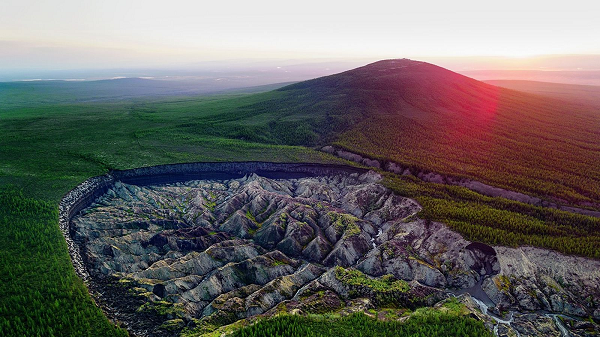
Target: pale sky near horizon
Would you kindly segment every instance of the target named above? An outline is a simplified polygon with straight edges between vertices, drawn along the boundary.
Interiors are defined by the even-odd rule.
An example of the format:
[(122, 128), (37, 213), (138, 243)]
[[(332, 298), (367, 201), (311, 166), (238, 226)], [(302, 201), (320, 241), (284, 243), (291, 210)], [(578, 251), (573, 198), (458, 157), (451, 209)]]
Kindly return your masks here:
[(241, 59), (373, 59), (405, 57), (430, 59), (453, 57), (492, 56), (519, 58), (542, 55), (600, 55), (600, 19), (600, 1), (463, 1), (363, 2), (311, 0), (299, 2), (269, 1), (204, 1), (108, 0), (101, 1), (79, 0), (45, 1), (37, 0), (3, 0), (0, 6), (0, 72), (13, 69), (59, 69), (173, 66), (205, 61)]

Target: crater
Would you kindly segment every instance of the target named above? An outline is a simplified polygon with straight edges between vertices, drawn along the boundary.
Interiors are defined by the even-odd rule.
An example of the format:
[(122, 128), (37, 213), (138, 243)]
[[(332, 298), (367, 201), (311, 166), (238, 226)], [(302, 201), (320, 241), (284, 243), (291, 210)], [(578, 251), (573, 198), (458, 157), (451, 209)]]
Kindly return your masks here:
[[(487, 252), (492, 247), (475, 247), (442, 224), (419, 219), (416, 214), (422, 209), (415, 201), (395, 194), (382, 184), (382, 177), (375, 172), (350, 168), (301, 165), (242, 163), (237, 166), (228, 163), (202, 171), (195, 167), (170, 166), (117, 172), (90, 180), (71, 202), (61, 204), (67, 211), (74, 264), (81, 260), (80, 275), (88, 279), (93, 294), (108, 316), (121, 322), (135, 335), (172, 335), (184, 329), (207, 325), (217, 326), (276, 310), (296, 309), (306, 312), (340, 309), (357, 297), (370, 299), (372, 306), (389, 305), (386, 301), (392, 298), (396, 307), (431, 305), (447, 295), (445, 288), (471, 288), (493, 270), (498, 271), (497, 260)], [(379, 281), (377, 288), (369, 287), (370, 279)]]

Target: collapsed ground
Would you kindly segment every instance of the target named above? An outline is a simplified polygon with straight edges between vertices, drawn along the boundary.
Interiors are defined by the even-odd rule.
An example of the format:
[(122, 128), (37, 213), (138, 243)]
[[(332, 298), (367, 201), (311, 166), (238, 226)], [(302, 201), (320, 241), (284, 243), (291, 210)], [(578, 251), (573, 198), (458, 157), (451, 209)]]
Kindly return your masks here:
[[(84, 257), (100, 291), (119, 295), (100, 299), (116, 319), (124, 321), (129, 329), (139, 335), (186, 333), (200, 333), (258, 315), (272, 315), (278, 312), (316, 313), (379, 310), (396, 307), (396, 315), (423, 306), (431, 306), (455, 293), (469, 292), (490, 305), (495, 316), (480, 313), (470, 296), (459, 298), (488, 329), (533, 335), (560, 330), (560, 325), (540, 311), (564, 314), (566, 325), (576, 334), (596, 330), (596, 325), (577, 325), (580, 318), (599, 314), (598, 262), (534, 249), (527, 250), (493, 247), (467, 241), (442, 224), (419, 219), (416, 214), (421, 208), (415, 201), (397, 195), (380, 184), (381, 176), (371, 171), (362, 175), (354, 174), (292, 179), (269, 179), (255, 175), (239, 179), (194, 181), (169, 185), (139, 186), (117, 182), (103, 197), (73, 220), (74, 239), (82, 245)], [(578, 264), (577, 274), (559, 267), (565, 264)], [(503, 314), (507, 322), (497, 324)]]

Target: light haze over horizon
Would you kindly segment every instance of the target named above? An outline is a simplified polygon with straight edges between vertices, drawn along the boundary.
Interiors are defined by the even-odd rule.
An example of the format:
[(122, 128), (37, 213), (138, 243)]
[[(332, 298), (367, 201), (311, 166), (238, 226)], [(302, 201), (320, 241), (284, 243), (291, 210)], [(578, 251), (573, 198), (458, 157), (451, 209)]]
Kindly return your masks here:
[(272, 1), (206, 3), (193, 1), (174, 0), (169, 2), (149, 0), (87, 2), (73, 0), (51, 1), (19, 0), (4, 0), (0, 17), (0, 73), (32, 74), (59, 70), (92, 69), (157, 68), (165, 69), (208, 68), (211, 64), (224, 67), (240, 64), (268, 65), (343, 61), (349, 64), (362, 64), (382, 59), (404, 57), (431, 62), (457, 71), (489, 69), (590, 70), (600, 70), (600, 41), (596, 33), (600, 32), (600, 2), (581, 1), (536, 3), (525, 1), (484, 2), (474, 1), (395, 3), (377, 1), (355, 4), (345, 1), (307, 1), (290, 5)]

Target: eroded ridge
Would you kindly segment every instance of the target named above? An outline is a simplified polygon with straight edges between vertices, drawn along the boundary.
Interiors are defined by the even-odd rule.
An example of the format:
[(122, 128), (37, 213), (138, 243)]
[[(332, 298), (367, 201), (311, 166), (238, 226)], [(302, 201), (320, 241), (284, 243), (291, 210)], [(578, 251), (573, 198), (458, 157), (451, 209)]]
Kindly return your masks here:
[[(560, 331), (560, 326), (544, 313), (523, 315), (513, 310), (554, 312), (583, 317), (597, 314), (599, 262), (540, 250), (495, 247), (467, 241), (443, 224), (420, 219), (415, 215), (422, 209), (415, 201), (396, 195), (380, 183), (382, 177), (373, 172), (286, 179), (271, 179), (253, 174), (236, 179), (196, 180), (181, 183), (141, 186), (117, 182), (109, 186), (104, 194), (71, 221), (73, 240), (78, 243), (90, 275), (100, 286), (98, 293), (109, 315), (123, 322), (137, 335), (165, 335), (204, 322), (220, 325), (276, 310), (299, 310), (303, 312), (328, 312), (356, 305), (366, 308), (391, 305), (404, 308), (433, 304), (454, 294), (467, 292), (479, 299), (476, 303), (467, 295), (461, 300), (478, 315), (490, 329), (517, 331), (542, 326), (534, 322), (548, 321), (552, 331)], [(569, 273), (563, 262), (579, 264), (578, 274)], [(501, 315), (509, 309), (511, 317), (502, 322)], [(566, 286), (556, 286), (559, 277)], [(545, 260), (548, 254), (553, 255), (551, 263)]]
[[(183, 304), (187, 312), (194, 316), (207, 315), (211, 302), (221, 295), (246, 286), (255, 285), (253, 293), (271, 288), (275, 289), (271, 303), (260, 304), (260, 308), (249, 306), (248, 315), (265, 311), (281, 300), (291, 298), (299, 288), (323, 273), (328, 266), (353, 266), (375, 246), (383, 224), (394, 220), (398, 221), (415, 214), (420, 208), (415, 202), (395, 195), (376, 182), (380, 177), (371, 173), (361, 176), (355, 175), (281, 180), (273, 180), (253, 175), (246, 178), (226, 181), (193, 181), (183, 184), (141, 187), (118, 182), (84, 214), (73, 220), (76, 241), (85, 241), (85, 253), (92, 273), (99, 275), (113, 275), (140, 280), (153, 285), (153, 291), (159, 297)], [(247, 300), (252, 303), (255, 296), (249, 295)], [(272, 281), (280, 284), (273, 287)]]

